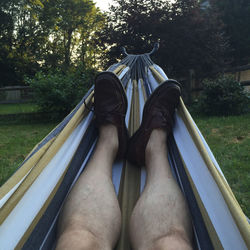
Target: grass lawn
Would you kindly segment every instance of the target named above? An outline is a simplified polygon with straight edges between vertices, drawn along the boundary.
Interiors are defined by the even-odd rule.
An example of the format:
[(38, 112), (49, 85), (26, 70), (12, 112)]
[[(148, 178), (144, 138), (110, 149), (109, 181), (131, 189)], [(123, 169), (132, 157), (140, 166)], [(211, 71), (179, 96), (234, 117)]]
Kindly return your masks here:
[(16, 169), (23, 161), (29, 152), (33, 149), (36, 144), (42, 140), (57, 124), (55, 123), (48, 123), (42, 124), (38, 123), (30, 124), (25, 123), (17, 124), (0, 124), (0, 186), (13, 174)]
[(206, 117), (194, 118), (198, 126), (210, 147), (224, 174), (236, 197), (246, 215), (250, 218), (250, 114), (245, 115), (226, 117)]
[(0, 115), (9, 114), (29, 113), (37, 112), (38, 110), (38, 106), (36, 104), (30, 103), (18, 103), (16, 104), (0, 104)]

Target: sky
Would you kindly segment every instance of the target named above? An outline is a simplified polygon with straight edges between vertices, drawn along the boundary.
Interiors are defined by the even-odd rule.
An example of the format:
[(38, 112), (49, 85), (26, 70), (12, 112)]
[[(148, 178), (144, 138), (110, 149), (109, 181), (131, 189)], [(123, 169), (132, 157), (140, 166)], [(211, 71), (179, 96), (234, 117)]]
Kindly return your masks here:
[(94, 0), (95, 3), (96, 1), (96, 6), (98, 6), (101, 10), (106, 11), (107, 11), (109, 7), (109, 3), (110, 4), (114, 1), (110, 0)]
[[(109, 9), (109, 4), (112, 4), (113, 2), (113, 0), (94, 0), (95, 3), (96, 1), (97, 8), (98, 6), (101, 10), (106, 11)], [(174, 0), (169, 0), (172, 2), (174, 2)]]

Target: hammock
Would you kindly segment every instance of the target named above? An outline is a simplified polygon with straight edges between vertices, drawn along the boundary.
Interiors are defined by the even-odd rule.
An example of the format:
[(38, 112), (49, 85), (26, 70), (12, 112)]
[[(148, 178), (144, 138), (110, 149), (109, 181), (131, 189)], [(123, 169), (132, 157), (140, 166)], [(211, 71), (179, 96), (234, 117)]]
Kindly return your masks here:
[[(85, 105), (89, 107), (93, 104), (93, 86), (71, 113), (45, 138), (35, 147), (12, 177), (0, 188), (0, 250), (17, 249), (53, 249), (56, 241), (56, 227), (59, 214), (69, 192), (84, 169), (93, 152), (98, 137), (98, 133), (93, 123), (93, 113)], [(195, 238), (194, 243), (197, 249), (250, 249), (250, 227), (246, 218), (232, 192), (220, 168), (202, 135), (189, 113), (181, 98), (179, 107), (175, 115), (175, 124), (172, 135), (168, 139), (168, 158), (174, 175), (187, 201), (191, 214)], [(151, 53), (140, 55), (128, 55), (124, 49), (126, 57), (118, 63), (112, 66), (107, 70), (113, 72), (118, 76), (125, 88), (128, 100), (128, 110), (126, 116), (126, 124), (131, 136), (139, 126), (145, 101), (159, 84), (168, 79), (162, 69), (151, 61), (150, 56), (157, 48), (156, 46)], [(128, 223), (131, 212), (145, 184), (146, 175), (144, 167), (140, 168), (133, 166), (126, 161), (114, 162), (112, 177), (122, 212), (122, 232), (116, 249), (130, 249), (128, 237)]]

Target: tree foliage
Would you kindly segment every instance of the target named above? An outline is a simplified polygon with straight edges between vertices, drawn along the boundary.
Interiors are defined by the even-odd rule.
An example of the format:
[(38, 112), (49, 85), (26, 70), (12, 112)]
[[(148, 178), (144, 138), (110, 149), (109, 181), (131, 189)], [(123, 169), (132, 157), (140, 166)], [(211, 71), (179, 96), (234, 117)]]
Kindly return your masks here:
[(49, 66), (54, 67), (62, 64), (64, 68), (68, 68), (72, 64), (80, 61), (87, 62), (86, 58), (90, 58), (94, 48), (90, 43), (92, 37), (96, 31), (102, 27), (104, 21), (104, 17), (94, 5), (93, 1), (85, 0), (57, 0), (53, 1), (49, 1), (44, 4), (44, 10), (41, 17), (41, 21), (44, 27), (44, 32), (49, 32), (49, 39), (45, 48), (46, 52), (43, 61)]
[(221, 18), (225, 25), (225, 28), (224, 28), (226, 36), (229, 38), (229, 42), (231, 49), (229, 52), (228, 57), (230, 60), (230, 64), (238, 66), (248, 64), (250, 61), (250, 0), (211, 0), (211, 8), (219, 10)]
[(36, 25), (33, 16), (29, 13), (28, 9), (23, 0), (19, 1), (15, 0), (8, 0), (2, 2), (0, 6), (1, 8), (0, 13), (1, 19), (3, 18), (6, 22), (1, 22), (0, 41), (0, 51), (1, 55), (0, 59), (1, 85), (5, 83), (13, 84), (21, 80), (24, 73), (31, 74), (38, 68), (38, 64), (34, 59), (34, 48), (35, 50), (34, 37), (32, 31)]
[(26, 83), (30, 85), (34, 89), (35, 101), (42, 112), (50, 113), (50, 112), (58, 114), (58, 117), (63, 117), (71, 111), (78, 103), (84, 95), (94, 80), (96, 73), (95, 69), (85, 69), (83, 65), (79, 65), (76, 69), (68, 71), (66, 74), (58, 70), (46, 73), (42, 72), (36, 73), (35, 77), (30, 78), (26, 77), (25, 79)]
[(5, 85), (22, 84), (25, 75), (32, 76), (40, 70), (47, 72), (60, 68), (65, 73), (73, 67), (81, 63), (84, 67), (98, 66), (100, 54), (103, 69), (120, 57), (120, 47), (125, 46), (130, 53), (143, 53), (149, 51), (156, 41), (160, 41), (160, 51), (152, 58), (164, 68), (167, 73), (172, 77), (186, 76), (190, 69), (195, 70), (197, 76), (209, 75), (211, 71), (218, 71), (225, 65), (225, 61), (234, 65), (240, 65), (249, 63), (250, 55), (250, 0), (210, 0), (210, 7), (203, 8), (201, 4), (205, 1), (199, 0), (177, 0), (173, 2), (165, 0), (115, 0), (106, 17), (94, 4), (94, 0), (0, 0), (0, 87)]
[(108, 54), (109, 59), (116, 58), (120, 52), (119, 47), (125, 45), (130, 52), (139, 53), (143, 53), (149, 51), (152, 47), (153, 43), (160, 40), (160, 52), (155, 55), (157, 61), (170, 75), (175, 76), (186, 75), (189, 69), (193, 69), (200, 73), (207, 73), (224, 65), (223, 56), (227, 49), (227, 41), (223, 34), (223, 25), (218, 18), (217, 13), (202, 10), (198, 1), (194, 0), (177, 0), (173, 5), (168, 1), (161, 0), (157, 1), (145, 0), (115, 0), (115, 4), (111, 7), (109, 15), (109, 21), (102, 34), (102, 39), (104, 46), (110, 46), (111, 48)]
[(0, 86), (23, 83), (24, 75), (32, 76), (41, 69), (45, 71), (54, 70), (60, 67), (65, 73), (71, 67), (83, 62), (84, 66), (94, 65), (96, 55), (93, 51), (99, 51), (94, 46), (92, 42), (92, 38), (99, 29), (101, 29), (105, 19), (103, 14), (95, 6), (93, 0), (3, 0), (0, 4), (0, 82)]

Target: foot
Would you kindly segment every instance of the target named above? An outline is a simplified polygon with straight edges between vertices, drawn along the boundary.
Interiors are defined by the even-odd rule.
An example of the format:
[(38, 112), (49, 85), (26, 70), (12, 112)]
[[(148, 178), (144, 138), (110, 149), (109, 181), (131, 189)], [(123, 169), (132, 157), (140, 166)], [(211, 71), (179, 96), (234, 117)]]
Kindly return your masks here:
[(128, 134), (127, 129), (125, 123), (125, 117), (127, 109), (127, 99), (124, 88), (119, 79), (114, 73), (110, 72), (102, 72), (97, 76), (95, 81), (94, 98), (94, 109), (95, 115), (96, 125), (100, 128), (105, 125), (112, 124), (117, 128), (119, 144), (119, 150), (118, 148), (117, 158), (123, 158), (126, 152), (128, 139)]
[(128, 151), (128, 155), (127, 157), (129, 161), (137, 165), (141, 166), (145, 165), (145, 152), (151, 133), (155, 129), (163, 128), (168, 134), (172, 131), (174, 121), (173, 117), (175, 110), (179, 103), (181, 91), (180, 90), (180, 84), (173, 80), (168, 80), (163, 83), (157, 88), (155, 90), (145, 104), (143, 114), (142, 122), (139, 128), (136, 132), (131, 138), (129, 142)]

